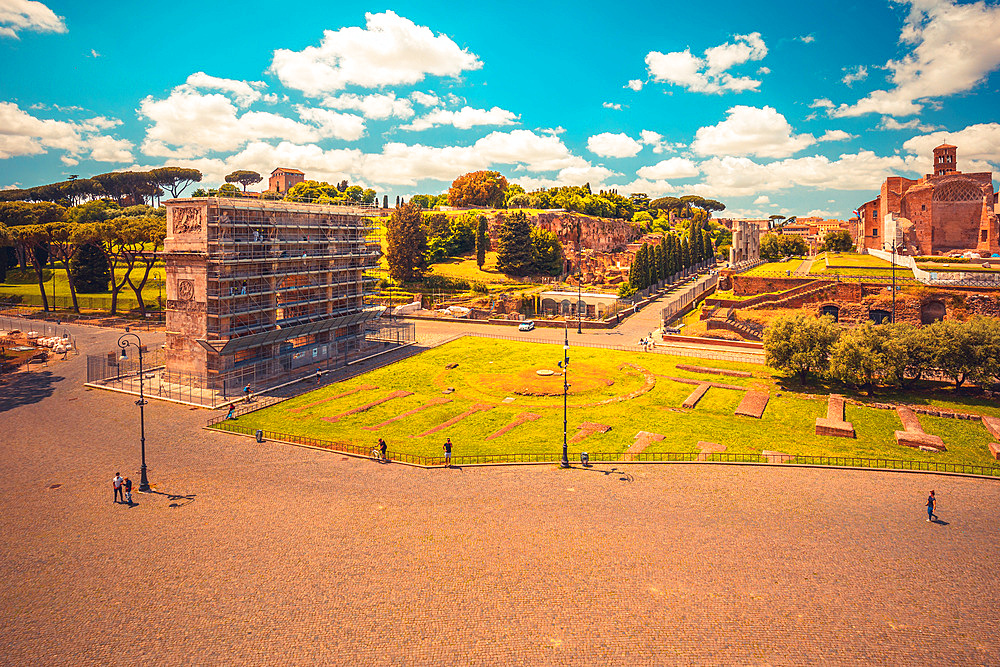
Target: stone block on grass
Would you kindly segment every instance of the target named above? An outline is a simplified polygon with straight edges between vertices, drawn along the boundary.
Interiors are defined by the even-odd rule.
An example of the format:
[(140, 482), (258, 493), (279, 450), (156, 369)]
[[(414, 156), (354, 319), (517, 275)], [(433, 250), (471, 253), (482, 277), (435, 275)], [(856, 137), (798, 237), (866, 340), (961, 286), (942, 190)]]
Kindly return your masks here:
[(828, 399), (828, 409), (826, 418), (816, 418), (815, 431), (816, 435), (855, 438), (856, 434), (852, 423), (845, 421), (844, 400), (843, 396), (836, 394), (831, 394)]
[(685, 400), (682, 405), (683, 408), (689, 409), (693, 409), (711, 386), (709, 383), (700, 383)]
[(766, 459), (768, 463), (790, 463), (796, 456), (776, 451), (762, 450), (761, 456)]
[(769, 395), (766, 391), (750, 390), (745, 395), (736, 409), (734, 414), (760, 419), (762, 416), (769, 400)]
[(985, 427), (991, 434), (995, 438), (1000, 439), (1000, 418), (985, 415), (981, 417), (982, 422)]
[(988, 444), (989, 450), (992, 457), (997, 460), (1000, 460), (1000, 443), (993, 442)]
[(697, 445), (700, 451), (697, 460), (702, 461), (708, 460), (711, 454), (724, 452), (727, 446), (716, 443), (703, 441), (699, 441)]
[(925, 447), (931, 448), (935, 451), (946, 451), (946, 447), (940, 437), (934, 435), (921, 432), (903, 431), (895, 431), (894, 434), (897, 444), (917, 449)]

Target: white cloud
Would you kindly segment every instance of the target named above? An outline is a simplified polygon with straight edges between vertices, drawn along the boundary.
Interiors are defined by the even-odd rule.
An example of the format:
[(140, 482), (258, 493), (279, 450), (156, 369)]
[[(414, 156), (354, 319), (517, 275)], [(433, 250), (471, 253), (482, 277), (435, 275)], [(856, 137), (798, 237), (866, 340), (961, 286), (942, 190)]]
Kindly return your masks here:
[(870, 190), (889, 176), (901, 172), (920, 173), (920, 162), (912, 157), (893, 156), (881, 157), (870, 151), (861, 151), (855, 154), (844, 154), (834, 161), (821, 155), (775, 161), (767, 164), (758, 163), (746, 157), (716, 157), (702, 162), (699, 166), (705, 176), (703, 182), (688, 189), (698, 194), (717, 197), (757, 195), (763, 192), (774, 192), (797, 186), (818, 189), (849, 190)]
[(690, 160), (686, 158), (674, 157), (658, 162), (657, 164), (643, 167), (638, 170), (637, 175), (642, 178), (653, 181), (662, 181), (695, 177), (700, 174), (699, 168)]
[(27, 31), (65, 33), (67, 29), (62, 17), (58, 16), (43, 3), (32, 0), (0, 0), (0, 37), (9, 37), (18, 39), (18, 31)]
[(404, 98), (397, 99), (394, 92), (384, 94), (374, 94), (366, 95), (346, 94), (334, 97), (327, 97), (322, 102), (323, 106), (343, 110), (354, 110), (359, 111), (367, 118), (380, 120), (389, 118), (394, 116), (401, 119), (409, 119), (415, 115), (411, 101)]
[(848, 86), (852, 86), (856, 82), (866, 79), (868, 75), (868, 70), (866, 66), (860, 65), (854, 68), (844, 68), (845, 74), (841, 81)]
[(641, 151), (642, 145), (624, 133), (609, 133), (605, 132), (589, 137), (587, 143), (588, 150), (602, 157), (614, 157), (618, 158), (633, 157)]
[(185, 83), (177, 88), (186, 91), (209, 90), (218, 90), (229, 94), (232, 99), (241, 107), (246, 107), (261, 98), (261, 94), (258, 89), (266, 85), (262, 82), (248, 82), (237, 80), (221, 78), (209, 75), (203, 72), (196, 72), (188, 77)]
[(630, 89), (634, 91), (640, 91), (643, 87), (643, 81), (638, 79), (633, 79), (628, 81), (624, 87)]
[(903, 143), (903, 148), (917, 157), (922, 163), (926, 163), (925, 169), (929, 172), (933, 148), (943, 143), (949, 143), (958, 147), (959, 168), (963, 171), (974, 171), (968, 166), (975, 161), (993, 164), (1000, 164), (1000, 123), (992, 122), (968, 126), (957, 132), (940, 131), (911, 138)]
[(94, 49), (92, 48), (90, 51), (90, 57), (94, 58), (98, 58), (102, 55)]
[(655, 51), (648, 53), (645, 60), (649, 73), (654, 80), (682, 86), (693, 92), (720, 93), (728, 90), (739, 92), (758, 89), (762, 81), (746, 77), (734, 77), (726, 71), (749, 61), (761, 61), (767, 54), (767, 47), (758, 32), (745, 35), (735, 35), (734, 41), (707, 49), (704, 53), (704, 58), (693, 55), (689, 49), (678, 52), (663, 53)]
[(545, 188), (564, 186), (579, 186), (589, 182), (592, 189), (603, 189), (609, 179), (622, 175), (604, 167), (586, 166), (588, 167), (571, 167), (560, 170), (554, 178), (535, 177), (519, 177), (516, 182), (529, 191)]
[(807, 44), (811, 43), (815, 41), (814, 35), (810, 34), (802, 36), (796, 38), (800, 42)]
[(605, 108), (616, 110), (621, 110), (622, 105), (619, 103), (604, 102), (602, 106)]
[(761, 205), (770, 204), (770, 198), (766, 195), (759, 195), (753, 202), (754, 205)]
[(887, 61), (886, 67), (891, 73), (890, 79), (894, 87), (888, 90), (876, 90), (853, 105), (843, 104), (829, 112), (833, 117), (856, 116), (872, 113), (894, 116), (905, 116), (919, 113), (926, 100), (944, 97), (969, 90), (981, 82), (1000, 65), (1000, 6), (987, 4), (981, 1), (965, 4), (957, 4), (948, 0), (894, 0), (902, 4), (910, 4), (910, 12), (901, 30), (899, 42), (913, 49), (900, 59)]
[(784, 116), (769, 106), (759, 108), (744, 106), (734, 106), (727, 111), (727, 119), (714, 126), (703, 127), (698, 130), (692, 148), (698, 155), (753, 155), (761, 157), (786, 157), (815, 143), (815, 138), (809, 134), (795, 135)]
[(848, 140), (853, 138), (857, 135), (852, 135), (845, 131), (837, 129), (839, 130), (828, 130), (821, 136), (816, 139), (817, 142), (840, 141)]
[(348, 141), (360, 138), (364, 131), (364, 120), (357, 116), (298, 106), (297, 110), (304, 123), (274, 113), (251, 111), (239, 114), (232, 101), (221, 93), (200, 94), (180, 85), (166, 99), (158, 100), (148, 97), (141, 102), (138, 116), (151, 120), (153, 124), (147, 130), (141, 150), (147, 155), (165, 157), (200, 156), (210, 152), (229, 152), (238, 150), (250, 142), (261, 139), (276, 138), (298, 144), (332, 137)]
[(812, 209), (806, 213), (803, 217), (818, 217), (828, 219), (834, 218), (838, 215), (833, 212), (821, 209)]
[(672, 144), (664, 140), (663, 136), (655, 132), (643, 129), (640, 133), (640, 143), (651, 146), (655, 154), (669, 153), (674, 152), (683, 147), (683, 144)]
[(919, 119), (911, 119), (910, 121), (902, 122), (898, 121), (894, 118), (887, 116), (883, 116), (878, 127), (879, 129), (888, 130), (918, 129), (923, 132), (932, 132), (941, 128), (921, 122)]
[(78, 122), (40, 119), (19, 108), (16, 103), (0, 102), (0, 160), (22, 155), (35, 155), (47, 153), (49, 148), (64, 151), (63, 159), (75, 165), (84, 154), (98, 161), (118, 162), (131, 160), (131, 142), (100, 135), (101, 131), (117, 126), (120, 121), (99, 116)]
[(410, 95), (410, 99), (414, 102), (423, 106), (436, 106), (440, 104), (440, 100), (437, 95), (430, 93), (426, 93), (419, 91), (415, 91)]
[(464, 71), (481, 69), (482, 63), (476, 55), (462, 48), (446, 35), (433, 33), (430, 28), (415, 23), (390, 11), (378, 14), (366, 13), (366, 28), (345, 27), (336, 31), (326, 30), (319, 46), (310, 46), (300, 51), (281, 49), (275, 51), (270, 69), (286, 87), (299, 90), (309, 96), (318, 96), (339, 91), (350, 85), (372, 88), (396, 85), (411, 85), (422, 81), (427, 75), (456, 77)]
[(420, 131), (434, 127), (447, 125), (460, 129), (469, 129), (476, 126), (503, 126), (515, 124), (519, 117), (512, 112), (495, 106), (488, 110), (466, 106), (457, 111), (453, 111), (442, 109), (435, 109), (416, 119), (408, 125), (400, 126), (399, 129), (406, 130)]
[(668, 182), (663, 180), (653, 181), (647, 179), (637, 178), (630, 182), (626, 183), (608, 183), (606, 187), (617, 189), (619, 193), (624, 194), (641, 192), (646, 194), (652, 199), (664, 196), (668, 194), (680, 192), (681, 188), (674, 186)]

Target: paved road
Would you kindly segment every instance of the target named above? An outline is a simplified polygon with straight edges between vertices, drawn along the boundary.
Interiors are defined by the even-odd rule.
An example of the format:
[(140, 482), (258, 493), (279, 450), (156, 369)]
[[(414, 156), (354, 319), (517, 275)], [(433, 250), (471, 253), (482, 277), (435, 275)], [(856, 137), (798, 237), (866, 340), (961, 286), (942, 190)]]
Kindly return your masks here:
[[(473, 664), (882, 663), (893, 664), (1000, 664), (998, 573), (995, 556), (1000, 537), (1000, 482), (931, 475), (717, 465), (622, 465), (564, 471), (552, 466), (470, 468), (428, 471), (202, 431), (206, 411), (153, 402), (147, 410), (148, 458), (156, 494), (138, 494), (134, 508), (111, 504), (110, 476), (117, 470), (138, 476), (137, 410), (127, 396), (82, 388), (85, 362), (82, 356), (0, 387), (0, 660), (5, 664)], [(921, 501), (932, 486), (939, 492), (942, 524), (926, 523)], [(108, 350), (119, 333), (84, 330), (79, 339), (93, 350)]]

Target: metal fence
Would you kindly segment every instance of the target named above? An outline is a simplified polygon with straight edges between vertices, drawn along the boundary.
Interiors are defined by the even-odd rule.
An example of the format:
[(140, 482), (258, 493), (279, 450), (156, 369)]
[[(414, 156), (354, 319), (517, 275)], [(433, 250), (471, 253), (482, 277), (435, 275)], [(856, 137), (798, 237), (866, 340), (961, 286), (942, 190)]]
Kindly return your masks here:
[(700, 279), (673, 297), (671, 301), (661, 310), (661, 321), (664, 326), (677, 316), (680, 312), (707, 292), (715, 288), (718, 284), (719, 277), (718, 274), (711, 274)]
[(79, 351), (77, 347), (75, 336), (70, 333), (65, 327), (59, 324), (41, 320), (21, 318), (10, 316), (0, 316), (0, 330), (7, 331), (19, 330), (23, 332), (35, 331), (39, 333), (41, 337), (53, 337), (68, 338), (71, 342), (74, 355), (78, 355)]
[[(597, 452), (587, 454), (590, 463), (656, 463), (660, 462), (699, 463), (761, 464), (853, 468), (966, 474), (1000, 478), (1000, 466), (989, 466), (882, 458), (849, 457), (720, 453), (705, 454), (696, 452), (643, 452), (634, 454), (623, 452)], [(466, 456), (456, 455), (451, 457), (452, 465), (476, 465), (506, 463), (558, 463), (562, 457), (561, 451), (542, 453), (487, 454)], [(263, 439), (309, 446), (358, 455), (371, 455), (372, 446), (355, 444), (261, 429)], [(435, 466), (444, 464), (444, 456), (427, 457), (389, 450), (386, 456), (391, 460), (425, 466)], [(218, 430), (245, 435), (256, 435), (257, 429), (223, 420), (215, 425)]]
[[(139, 359), (138, 354), (132, 354), (125, 359), (120, 358), (120, 352), (112, 352), (102, 355), (87, 355), (87, 383), (104, 382), (113, 379), (123, 379), (138, 375), (139, 369)], [(165, 351), (161, 348), (155, 348), (151, 350), (143, 349), (143, 372), (148, 373), (164, 365), (165, 359)]]

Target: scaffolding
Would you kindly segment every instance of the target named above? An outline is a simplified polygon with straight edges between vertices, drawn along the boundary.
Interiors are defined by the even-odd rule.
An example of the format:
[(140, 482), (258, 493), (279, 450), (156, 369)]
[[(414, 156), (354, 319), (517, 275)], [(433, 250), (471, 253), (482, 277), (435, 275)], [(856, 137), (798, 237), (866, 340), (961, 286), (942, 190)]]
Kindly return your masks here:
[[(346, 364), (351, 358), (365, 353), (365, 341), (386, 338), (375, 334), (381, 327), (374, 287), (379, 279), (380, 229), (371, 216), (374, 208), (363, 205), (314, 204), (234, 198), (168, 200), (168, 237), (165, 249), (168, 279), (167, 325), (168, 335), (167, 371), (204, 373), (209, 384), (228, 388), (251, 379), (259, 386), (307, 367), (324, 368)], [(204, 368), (195, 368), (181, 355), (192, 350), (191, 340), (204, 350)], [(204, 286), (204, 305), (197, 304), (201, 295), (194, 285)]]

